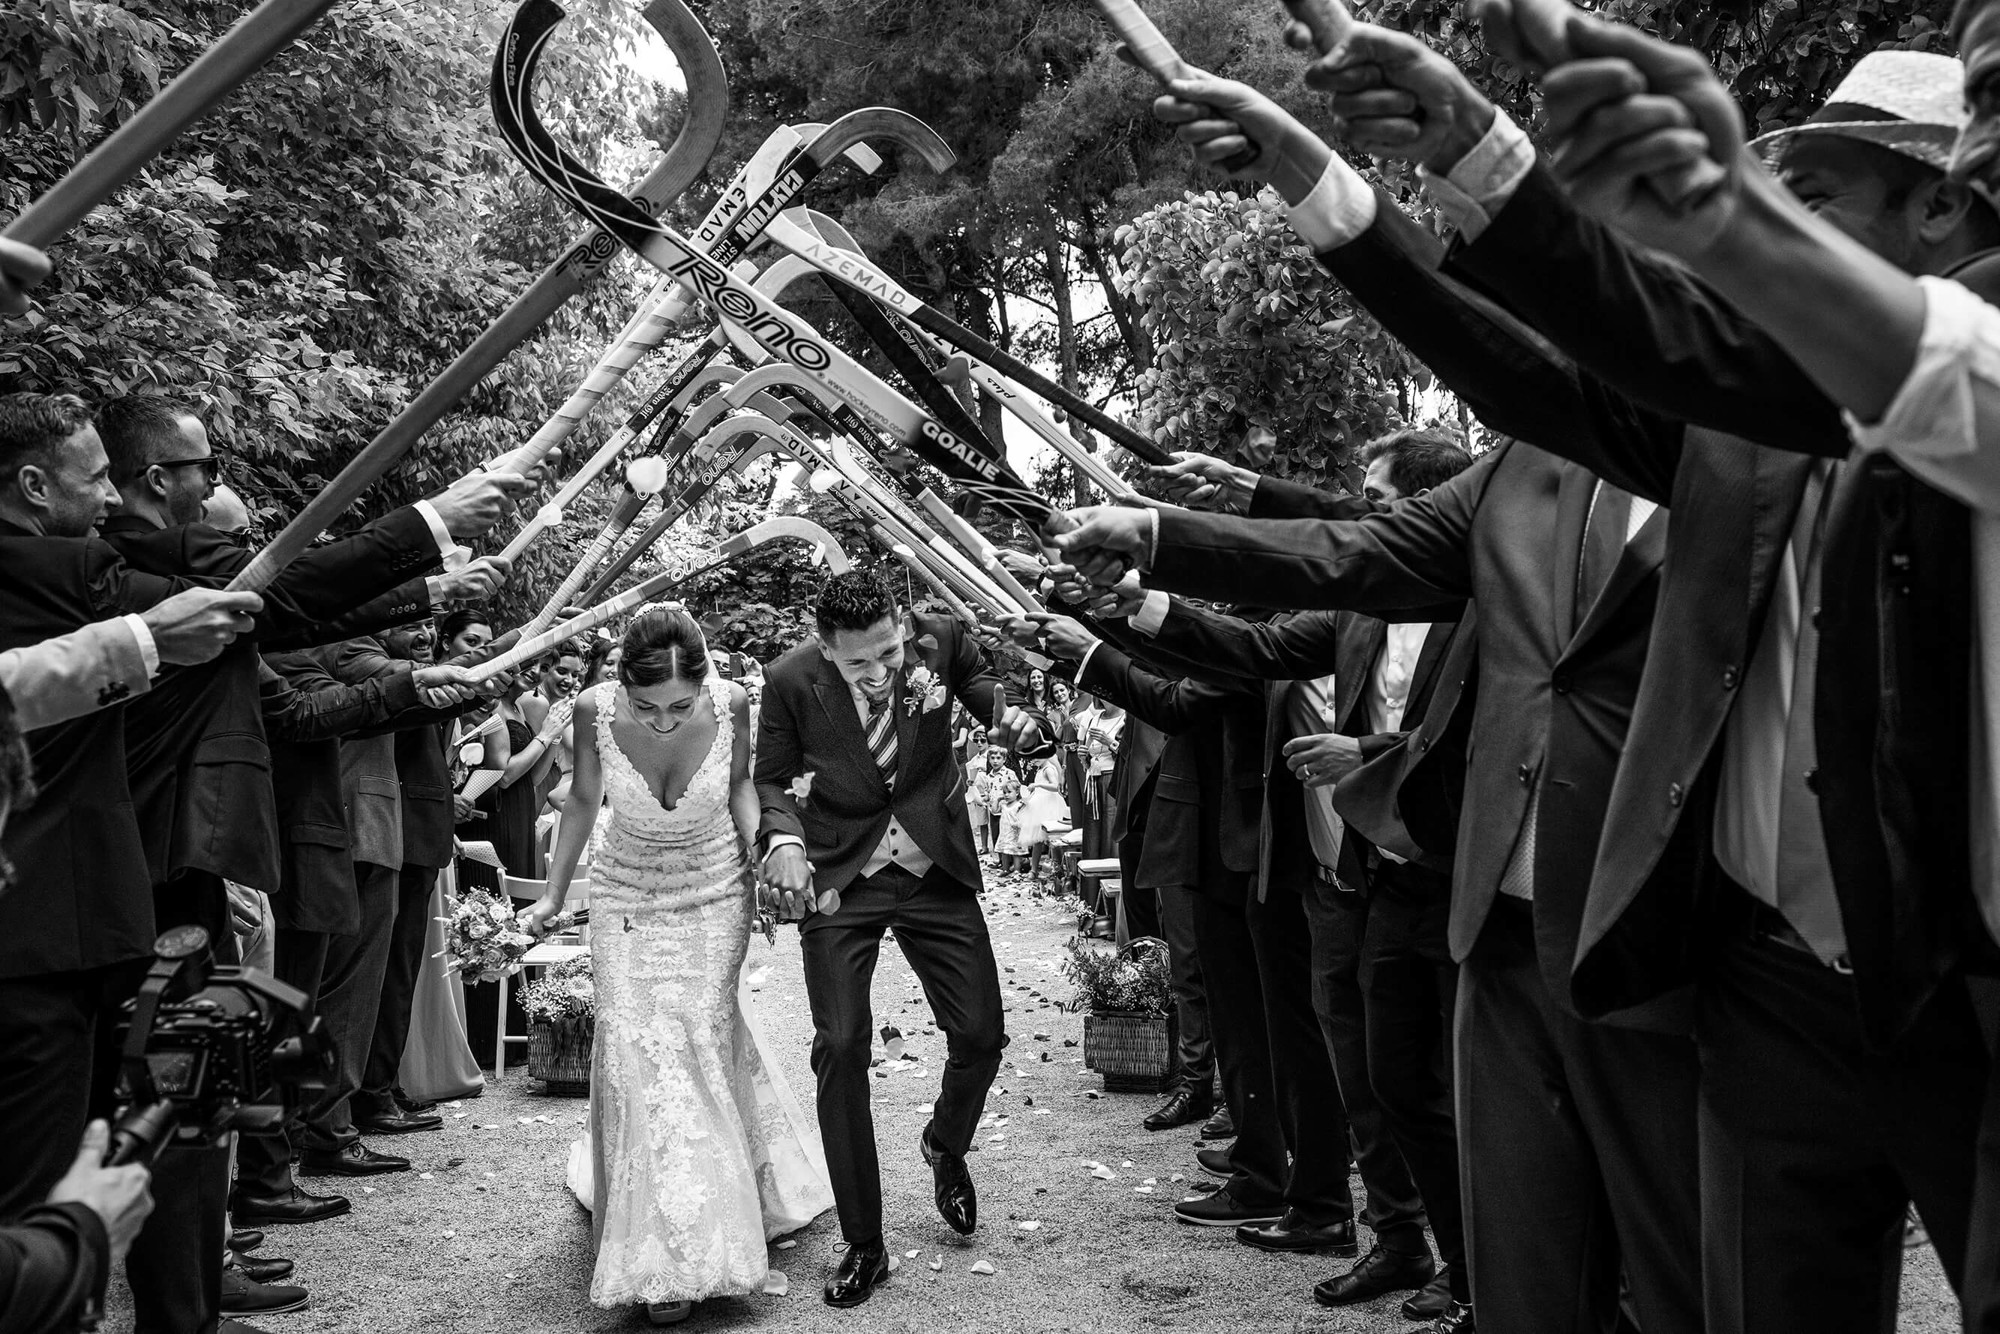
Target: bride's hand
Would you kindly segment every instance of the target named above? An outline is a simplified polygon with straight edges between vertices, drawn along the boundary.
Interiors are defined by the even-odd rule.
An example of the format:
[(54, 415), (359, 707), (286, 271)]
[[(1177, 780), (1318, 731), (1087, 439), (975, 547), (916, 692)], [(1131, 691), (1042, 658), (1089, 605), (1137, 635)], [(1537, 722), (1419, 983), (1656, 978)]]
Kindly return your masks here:
[(516, 920), (519, 928), (538, 939), (547, 935), (547, 923), (561, 912), (561, 901), (546, 896), (518, 914)]

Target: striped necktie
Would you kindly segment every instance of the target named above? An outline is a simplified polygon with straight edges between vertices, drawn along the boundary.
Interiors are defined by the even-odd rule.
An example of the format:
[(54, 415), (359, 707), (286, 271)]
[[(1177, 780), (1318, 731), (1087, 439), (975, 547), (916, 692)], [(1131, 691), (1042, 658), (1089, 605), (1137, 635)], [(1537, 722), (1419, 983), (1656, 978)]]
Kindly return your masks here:
[(893, 684), (888, 692), (880, 701), (870, 699), (867, 729), (867, 743), (885, 783), (893, 791), (895, 783), (898, 744), (897, 739), (894, 707), (895, 692)]

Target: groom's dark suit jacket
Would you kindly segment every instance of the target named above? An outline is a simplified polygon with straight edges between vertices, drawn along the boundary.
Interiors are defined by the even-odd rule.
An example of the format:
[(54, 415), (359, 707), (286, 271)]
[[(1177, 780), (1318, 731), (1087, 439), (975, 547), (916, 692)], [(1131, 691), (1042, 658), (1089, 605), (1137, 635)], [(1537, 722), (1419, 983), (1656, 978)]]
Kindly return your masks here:
[[(932, 709), (906, 707), (912, 696), (902, 681), (920, 660), (977, 719), (992, 719), (996, 702), (1011, 703), (1005, 685), (983, 652), (953, 619), (916, 614), (896, 700), (896, 780), (892, 794), (873, 758), (850, 689), (814, 639), (794, 649), (767, 666), (760, 712), (755, 778), (762, 809), (759, 844), (780, 833), (803, 837), (818, 891), (841, 890), (855, 879), (883, 838), (892, 813), (942, 872), (964, 887), (977, 888), (980, 874), (965, 804), (965, 776), (951, 748), (950, 700)], [(802, 802), (790, 789), (794, 781), (811, 773), (810, 792)]]

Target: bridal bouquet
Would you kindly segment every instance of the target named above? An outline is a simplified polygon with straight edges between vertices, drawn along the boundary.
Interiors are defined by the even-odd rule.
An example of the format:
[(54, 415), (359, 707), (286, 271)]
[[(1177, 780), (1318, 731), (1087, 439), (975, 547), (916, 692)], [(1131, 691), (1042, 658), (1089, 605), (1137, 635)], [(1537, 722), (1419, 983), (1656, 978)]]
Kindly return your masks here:
[[(440, 954), (446, 961), (447, 970), (458, 972), (467, 982), (493, 983), (520, 972), (525, 955), (536, 943), (536, 939), (516, 925), (515, 909), (486, 890), (472, 890), (464, 894), (442, 921), (445, 927), (445, 944)], [(577, 924), (578, 914), (566, 912), (548, 922), (550, 932), (560, 932)]]

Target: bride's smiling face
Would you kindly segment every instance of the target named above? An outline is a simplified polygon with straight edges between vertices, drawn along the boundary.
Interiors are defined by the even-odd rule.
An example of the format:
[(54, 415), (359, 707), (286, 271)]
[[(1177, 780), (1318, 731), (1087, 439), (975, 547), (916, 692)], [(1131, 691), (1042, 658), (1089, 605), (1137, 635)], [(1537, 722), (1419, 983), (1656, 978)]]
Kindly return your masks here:
[(661, 736), (670, 735), (694, 716), (694, 709), (705, 693), (701, 684), (673, 679), (650, 686), (624, 685), (633, 720), (642, 728)]

